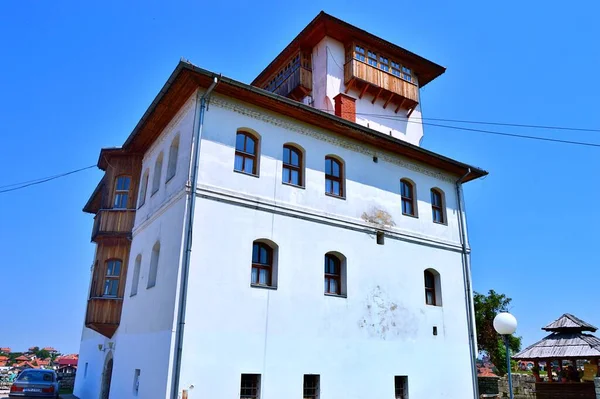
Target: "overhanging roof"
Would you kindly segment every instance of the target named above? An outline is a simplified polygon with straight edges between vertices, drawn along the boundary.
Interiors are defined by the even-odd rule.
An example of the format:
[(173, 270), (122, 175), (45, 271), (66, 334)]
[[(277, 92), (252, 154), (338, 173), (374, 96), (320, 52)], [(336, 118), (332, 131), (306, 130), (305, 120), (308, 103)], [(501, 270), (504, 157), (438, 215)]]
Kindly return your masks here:
[(600, 339), (590, 334), (558, 332), (551, 334), (539, 341), (516, 354), (512, 358), (518, 360), (553, 359), (560, 359), (579, 358), (583, 359), (596, 358), (600, 358)]
[(597, 327), (594, 326), (586, 322), (571, 314), (566, 313), (568, 314), (564, 314), (556, 320), (548, 325), (542, 328), (543, 330), (548, 331), (565, 331), (569, 330), (584, 331), (589, 331), (593, 332), (597, 331)]
[(326, 13), (321, 11), (281, 52), (253, 81), (251, 85), (262, 87), (266, 82), (267, 78), (277, 71), (293, 55), (300, 49), (311, 49), (327, 35), (343, 43), (356, 40), (365, 45), (370, 46), (379, 51), (385, 52), (387, 56), (394, 58), (405, 65), (411, 67), (417, 75), (419, 80), (419, 86), (422, 87), (445, 72), (445, 68), (414, 53)]
[(404, 156), (412, 160), (426, 164), (458, 176), (466, 175), (462, 182), (469, 181), (487, 175), (487, 171), (452, 159), (349, 121), (312, 107), (267, 91), (217, 74), (193, 65), (181, 60), (168, 80), (123, 145), (123, 150), (130, 152), (144, 153), (159, 135), (192, 94), (200, 87), (208, 87), (213, 81), (215, 77), (219, 77), (219, 84), (215, 87), (214, 92), (231, 97), (326, 130), (333, 133)]

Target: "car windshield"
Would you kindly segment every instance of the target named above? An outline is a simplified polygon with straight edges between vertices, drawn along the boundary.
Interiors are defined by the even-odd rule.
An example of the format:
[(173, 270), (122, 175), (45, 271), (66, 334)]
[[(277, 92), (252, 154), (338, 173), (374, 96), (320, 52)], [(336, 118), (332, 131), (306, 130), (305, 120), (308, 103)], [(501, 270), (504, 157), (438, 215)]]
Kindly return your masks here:
[(52, 373), (40, 371), (35, 371), (25, 371), (21, 373), (17, 379), (19, 381), (42, 382), (53, 382), (53, 377)]

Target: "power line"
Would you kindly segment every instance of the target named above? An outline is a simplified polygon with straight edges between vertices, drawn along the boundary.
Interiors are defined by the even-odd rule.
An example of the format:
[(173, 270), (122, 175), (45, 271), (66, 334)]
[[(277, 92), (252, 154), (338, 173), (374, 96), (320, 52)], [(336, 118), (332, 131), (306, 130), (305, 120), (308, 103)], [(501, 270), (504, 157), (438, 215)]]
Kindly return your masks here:
[[(3, 193), (19, 190), (28, 187), (35, 185), (41, 184), (47, 182), (70, 175), (76, 173), (89, 169), (96, 167), (96, 164), (85, 167), (60, 174), (43, 178), (31, 180), (19, 183), (17, 183), (1, 186), (0, 188), (5, 188), (7, 189), (0, 190), (0, 194)], [(10, 188), (6, 188), (7, 187), (12, 187)]]
[[(463, 127), (416, 121), (412, 121), (405, 118), (403, 119), (408, 123), (415, 123), (424, 125), (464, 131), (475, 132), (510, 137), (559, 143), (565, 144), (586, 146), (591, 147), (600, 147), (600, 143), (593, 143), (577, 141), (557, 139), (544, 137), (534, 136), (488, 130)], [(355, 113), (356, 115), (377, 116), (381, 119), (396, 120), (403, 117), (397, 117), (388, 115), (384, 115), (365, 113)], [(562, 128), (565, 130), (576, 130), (576, 128)], [(322, 109), (324, 111), (330, 112), (332, 110)], [(520, 125), (523, 127), (530, 127), (527, 125)], [(595, 131), (597, 130), (589, 129), (586, 131)], [(545, 127), (549, 129), (552, 127)], [(442, 118), (437, 120), (443, 120)], [(506, 124), (510, 126), (512, 124)]]
[[(491, 122), (467, 120), (438, 118), (414, 117), (412, 119), (427, 121), (446, 122), (459, 123), (474, 124), (489, 125), (537, 129), (554, 130), (576, 131), (583, 132), (600, 132), (600, 129), (588, 128), (582, 128), (562, 126), (542, 125), (537, 125), (501, 122)], [(419, 123), (421, 122), (411, 121), (407, 117), (400, 115), (395, 116), (383, 114), (365, 113), (355, 112), (356, 115), (372, 116), (382, 118), (407, 121), (414, 123)], [(329, 109), (319, 109), (322, 111), (331, 112)]]

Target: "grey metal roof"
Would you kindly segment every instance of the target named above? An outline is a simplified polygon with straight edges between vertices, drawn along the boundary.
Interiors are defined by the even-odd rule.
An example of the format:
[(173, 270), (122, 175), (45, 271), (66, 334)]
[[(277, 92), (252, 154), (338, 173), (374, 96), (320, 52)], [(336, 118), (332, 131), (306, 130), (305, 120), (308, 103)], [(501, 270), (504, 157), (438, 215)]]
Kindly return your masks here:
[(556, 320), (545, 327), (542, 328), (543, 330), (556, 332), (561, 331), (589, 331), (593, 332), (597, 331), (597, 327), (594, 326), (582, 320), (571, 314), (566, 313), (568, 314), (564, 314)]
[(511, 357), (514, 359), (521, 360), (575, 358), (584, 358), (600, 357), (600, 339), (592, 335), (578, 332), (555, 332)]

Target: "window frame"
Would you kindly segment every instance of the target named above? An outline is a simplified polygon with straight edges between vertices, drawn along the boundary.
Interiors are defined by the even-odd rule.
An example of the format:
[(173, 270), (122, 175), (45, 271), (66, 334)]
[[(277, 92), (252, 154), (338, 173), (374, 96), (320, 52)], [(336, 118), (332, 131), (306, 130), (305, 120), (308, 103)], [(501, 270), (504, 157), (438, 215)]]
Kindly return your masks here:
[[(350, 58), (364, 63), (368, 65), (409, 83), (417, 85), (417, 80), (412, 67), (409, 67), (396, 59), (378, 51), (376, 51), (369, 47), (355, 42), (350, 48), (352, 52), (352, 56)], [(387, 61), (387, 63), (381, 63), (382, 59)], [(360, 53), (358, 49), (363, 50)]]
[(408, 377), (406, 376), (394, 376), (395, 399), (408, 399)]
[[(241, 130), (236, 131), (236, 136), (234, 148), (235, 149), (234, 162), (234, 170), (235, 172), (257, 177), (259, 176), (258, 169), (259, 171), (258, 164), (259, 154), (260, 138), (255, 134), (247, 130)], [(253, 159), (252, 173), (247, 172), (243, 169), (245, 169), (246, 159)], [(254, 153), (246, 152), (247, 144), (247, 139), (251, 139), (254, 143)], [(244, 141), (243, 150), (238, 150), (237, 145), (238, 136), (245, 136)], [(236, 169), (236, 160), (239, 155), (242, 159), (241, 170)]]
[[(400, 181), (401, 208), (402, 214), (405, 216), (418, 217), (418, 214), (416, 204), (416, 184), (409, 179), (403, 177)], [(412, 213), (405, 212), (405, 206), (406, 202), (410, 204), (412, 209)], [(405, 184), (409, 188), (410, 192), (410, 196), (406, 196), (404, 190)]]
[[(102, 298), (119, 298), (120, 283), (120, 279), (123, 272), (123, 261), (119, 258), (110, 258), (105, 261), (104, 275), (103, 278), (104, 281), (102, 291)], [(115, 262), (119, 262), (119, 273), (115, 275), (116, 274), (108, 274), (109, 270), (109, 264)], [(109, 294), (106, 293), (107, 289), (107, 285), (110, 281), (110, 288), (116, 281), (116, 291), (115, 295)]]
[[(434, 223), (439, 224), (446, 225), (447, 221), (445, 209), (445, 204), (443, 191), (433, 187), (430, 191), (431, 197), (432, 219)], [(440, 220), (436, 220), (436, 211), (439, 212)], [(436, 204), (435, 198), (437, 197), (439, 200), (439, 204)]]
[[(342, 296), (342, 261), (339, 257), (332, 253), (326, 253), (324, 259), (324, 294), (327, 295)], [(334, 272), (332, 273), (328, 273), (328, 260), (333, 260)], [(331, 291), (331, 281), (336, 281), (336, 292)], [(335, 272), (337, 268), (337, 274)]]
[(136, 296), (139, 290), (139, 283), (141, 272), (142, 254), (138, 254), (135, 259), (134, 264), (134, 266), (132, 274), (132, 283), (130, 293), (130, 297)]
[[(328, 154), (325, 158), (325, 194), (332, 197), (339, 198), (345, 198), (346, 193), (345, 186), (345, 165), (343, 161), (339, 158)], [(332, 161), (331, 170), (333, 174), (333, 163), (335, 162), (339, 167), (339, 176), (327, 173), (327, 165), (328, 161)], [(338, 182), (340, 187), (339, 194), (333, 193), (334, 182)], [(332, 192), (328, 192), (328, 184), (331, 181)]]
[[(261, 374), (251, 374), (241, 373), (240, 387), (240, 391), (239, 395), (240, 399), (260, 399), (261, 389)], [(243, 389), (255, 390), (253, 394), (244, 394)], [(252, 384), (249, 386), (245, 386), (244, 383), (245, 382), (244, 377), (246, 377), (246, 382)]]
[[(305, 374), (303, 380), (303, 399), (319, 399), (320, 395), (320, 374)], [(307, 391), (310, 392), (312, 391), (312, 393), (307, 393)]]
[(160, 256), (161, 246), (160, 241), (156, 241), (152, 248), (151, 252), (149, 269), (148, 278), (146, 289), (152, 288), (156, 286), (158, 279), (158, 275)]
[(140, 209), (145, 203), (146, 199), (149, 180), (149, 168), (146, 168), (142, 176), (141, 184), (140, 188), (140, 192), (139, 196), (140, 196), (138, 203), (138, 209)]
[[(437, 280), (435, 274), (430, 270), (425, 270), (424, 273), (425, 300), (426, 305), (433, 306), (438, 306), (437, 297), (436, 290), (437, 292)], [(428, 286), (428, 277), (430, 277), (433, 286)], [(428, 294), (431, 293), (432, 304), (430, 303)]]
[[(131, 188), (132, 184), (132, 180), (130, 175), (122, 174), (124, 175), (119, 175), (115, 178), (114, 182), (113, 197), (112, 209), (128, 209), (128, 204), (129, 204)], [(119, 179), (123, 178), (129, 179), (128, 180), (127, 190), (118, 190), (118, 185)], [(120, 196), (125, 196), (125, 207), (117, 207), (117, 198)]]
[[(252, 245), (251, 277), (250, 284), (254, 287), (260, 287), (275, 288), (275, 285), (273, 284), (274, 278), (274, 247), (263, 241), (255, 240)], [(260, 270), (267, 270), (268, 276), (267, 283), (265, 284), (260, 283)], [(267, 264), (260, 263), (260, 249), (262, 248), (266, 249), (267, 257)], [(255, 246), (258, 247), (258, 261), (256, 264), (254, 261), (254, 250)], [(253, 281), (253, 273), (256, 268), (256, 282)]]
[(172, 141), (169, 150), (169, 158), (167, 164), (167, 168), (165, 184), (169, 182), (170, 180), (174, 178), (177, 172), (177, 164), (179, 153), (180, 138), (179, 133)]
[(159, 191), (161, 184), (162, 175), (162, 171), (164, 156), (163, 152), (161, 151), (154, 163), (154, 171), (152, 188), (151, 197)]
[[(288, 185), (299, 187), (304, 187), (304, 154), (302, 150), (297, 146), (293, 144), (286, 144), (283, 146), (282, 169), (282, 183)], [(296, 171), (298, 174), (298, 184), (292, 183), (292, 171)], [(296, 153), (298, 157), (298, 165), (294, 165), (292, 162), (292, 152)], [(286, 149), (290, 151), (290, 155), (289, 159), (290, 163), (286, 163), (285, 158), (285, 153)], [(289, 181), (284, 181), (285, 170), (289, 170)]]

